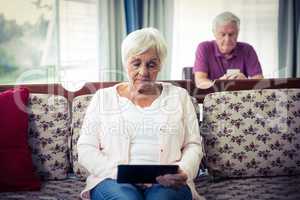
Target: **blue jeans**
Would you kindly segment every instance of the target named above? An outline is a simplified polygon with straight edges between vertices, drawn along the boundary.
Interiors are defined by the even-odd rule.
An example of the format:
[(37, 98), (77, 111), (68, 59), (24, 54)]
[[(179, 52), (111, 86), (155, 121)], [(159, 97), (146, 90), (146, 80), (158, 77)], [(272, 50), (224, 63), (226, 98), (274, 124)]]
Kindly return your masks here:
[(95, 187), (90, 192), (92, 200), (192, 200), (192, 195), (190, 190), (188, 186), (186, 185), (178, 189), (174, 189), (157, 184), (145, 189), (141, 189), (140, 187), (130, 184), (120, 184), (115, 181), (117, 180), (110, 179), (106, 179), (101, 182)]

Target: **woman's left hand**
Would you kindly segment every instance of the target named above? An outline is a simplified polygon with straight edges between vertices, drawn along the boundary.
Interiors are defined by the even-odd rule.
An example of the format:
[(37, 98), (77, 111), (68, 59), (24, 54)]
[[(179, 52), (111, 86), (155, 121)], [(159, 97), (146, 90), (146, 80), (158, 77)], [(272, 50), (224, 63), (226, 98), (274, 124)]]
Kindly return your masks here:
[(161, 176), (157, 177), (156, 179), (158, 183), (166, 187), (171, 187), (177, 189), (185, 185), (188, 178), (187, 174), (185, 173), (181, 170), (178, 170), (180, 171), (176, 174), (168, 174)]

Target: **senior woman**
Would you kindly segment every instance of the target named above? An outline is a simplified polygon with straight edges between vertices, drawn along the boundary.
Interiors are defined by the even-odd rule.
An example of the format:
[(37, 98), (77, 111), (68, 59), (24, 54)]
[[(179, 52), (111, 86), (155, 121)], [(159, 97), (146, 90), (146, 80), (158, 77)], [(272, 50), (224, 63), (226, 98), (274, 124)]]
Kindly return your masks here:
[(197, 87), (207, 89), (205, 88), (211, 87), (216, 79), (244, 79), (248, 78), (253, 79), (259, 79), (263, 78), (261, 66), (254, 48), (249, 44), (241, 42), (237, 42), (238, 34), (239, 34), (240, 20), (237, 16), (230, 12), (223, 12), (215, 17), (213, 21), (213, 33), (216, 39), (212, 41), (206, 41), (199, 44), (196, 51), (196, 56), (193, 71), (194, 69), (195, 79)]
[[(197, 173), (200, 161), (202, 157), (201, 140), (195, 111), (189, 95), (185, 89), (166, 83), (157, 82), (156, 79), (167, 54), (166, 44), (160, 33), (155, 28), (145, 28), (130, 33), (122, 43), (122, 62), (128, 76), (129, 81), (120, 83), (112, 87), (98, 90), (93, 97), (87, 110), (84, 121), (81, 134), (77, 144), (79, 156), (79, 162), (90, 172), (86, 187), (81, 194), (83, 198), (90, 198), (94, 200), (172, 200), (188, 200), (200, 198), (195, 189), (193, 181)], [(117, 183), (116, 178), (118, 164), (149, 164), (153, 165), (172, 164), (180, 166), (177, 174), (167, 174), (156, 178), (158, 184), (138, 184), (140, 185)]]

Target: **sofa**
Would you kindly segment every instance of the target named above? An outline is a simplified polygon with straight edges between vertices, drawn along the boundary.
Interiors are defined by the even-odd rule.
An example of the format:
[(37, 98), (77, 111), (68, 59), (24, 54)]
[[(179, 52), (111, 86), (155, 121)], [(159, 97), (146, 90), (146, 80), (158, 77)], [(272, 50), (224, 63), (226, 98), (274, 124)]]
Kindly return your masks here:
[[(205, 155), (199, 175), (195, 180), (198, 192), (207, 200), (248, 199), (262, 199), (266, 200), (281, 199), (288, 199), (293, 200), (300, 199), (300, 90), (294, 88), (300, 88), (300, 79), (293, 79), (276, 85), (272, 84), (272, 80), (267, 80), (256, 84), (256, 88), (249, 89), (250, 81), (244, 89), (235, 90), (232, 85), (240, 86), (245, 83), (230, 83), (230, 87), (225, 87), (229, 82), (219, 81), (214, 90), (200, 90), (196, 88), (193, 82), (188, 80), (170, 81), (174, 84), (187, 89), (197, 102), (194, 107), (200, 116), (197, 103), (203, 103), (203, 114), (200, 131), (203, 138), (203, 148)], [(79, 194), (85, 184), (84, 180), (88, 174), (86, 170), (79, 165), (78, 160), (76, 145), (86, 108), (94, 92), (98, 89), (116, 84), (116, 82), (109, 82), (105, 83), (88, 83), (80, 90), (76, 92), (66, 91), (60, 84), (30, 85), (19, 85), (30, 89), (28, 108), (29, 118), (28, 141), (32, 154), (32, 161), (37, 173), (42, 181), (41, 189), (37, 191), (0, 192), (0, 200), (26, 199), (37, 200), (69, 200), (80, 199)], [(4, 91), (15, 86), (0, 86), (0, 91)], [(265, 127), (261, 126), (264, 121)]]
[(200, 192), (208, 199), (269, 199), (289, 199), (293, 200), (300, 199), (300, 93), (300, 89), (260, 89), (258, 90), (228, 91), (212, 93), (206, 96), (203, 103), (203, 119), (200, 132), (204, 140), (205, 161), (208, 171), (207, 181), (204, 185), (200, 180)]

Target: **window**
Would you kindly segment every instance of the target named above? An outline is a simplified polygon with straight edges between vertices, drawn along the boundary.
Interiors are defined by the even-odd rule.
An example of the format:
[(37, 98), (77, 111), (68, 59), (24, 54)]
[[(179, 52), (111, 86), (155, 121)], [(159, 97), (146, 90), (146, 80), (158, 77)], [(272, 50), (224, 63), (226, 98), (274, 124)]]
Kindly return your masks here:
[(59, 2), (59, 15), (58, 19), (59, 31), (59, 73), (62, 84), (67, 88), (71, 90), (75, 90), (87, 81), (98, 81), (99, 52), (98, 43), (98, 17), (97, 0), (64, 0)]
[(99, 52), (98, 35), (98, 7), (97, 0), (39, 0), (27, 1), (11, 0), (6, 3), (2, 3), (0, 9), (0, 84), (33, 83), (48, 83), (59, 82), (74, 89), (78, 88), (77, 85), (88, 81), (98, 81)]
[[(32, 83), (55, 82), (57, 77), (55, 63), (56, 58), (55, 35), (55, 31), (51, 32), (53, 25), (55, 2), (52, 0), (39, 0), (27, 1), (11, 0), (7, 1), (1, 2), (0, 13), (0, 84)], [(48, 52), (47, 60), (46, 62), (45, 56)], [(52, 50), (46, 49), (53, 46)]]

